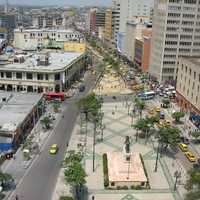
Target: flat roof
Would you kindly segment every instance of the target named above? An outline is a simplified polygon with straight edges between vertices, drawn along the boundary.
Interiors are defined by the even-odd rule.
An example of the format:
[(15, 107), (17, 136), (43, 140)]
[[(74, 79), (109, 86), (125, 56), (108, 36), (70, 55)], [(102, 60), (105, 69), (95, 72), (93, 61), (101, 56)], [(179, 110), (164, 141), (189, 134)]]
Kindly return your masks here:
[(47, 65), (38, 65), (37, 60), (43, 56), (45, 55), (42, 53), (30, 53), (27, 55), (21, 55), (24, 57), (25, 61), (22, 63), (14, 63), (2, 65), (0, 65), (0, 69), (3, 70), (3, 69), (8, 70), (14, 70), (31, 71), (35, 71), (37, 72), (38, 70), (46, 72), (51, 72), (58, 70), (62, 70), (62, 69), (67, 67), (68, 66), (74, 61), (82, 55), (85, 53), (71, 52), (58, 52), (54, 51), (56, 52), (45, 52), (48, 53), (49, 64)]
[[(7, 132), (11, 132), (16, 130), (18, 126), (22, 123), (27, 116), (42, 97), (42, 94), (32, 93), (26, 93), (8, 92), (0, 91), (0, 131)], [(6, 101), (3, 101), (4, 97)]]
[(122, 152), (110, 152), (107, 154), (108, 162), (108, 169), (109, 181), (112, 182), (147, 182), (147, 178), (144, 171), (142, 163), (140, 158), (140, 154), (135, 152), (130, 154), (130, 161), (126, 161), (125, 156)]
[(14, 32), (20, 32), (24, 33), (25, 32), (29, 33), (30, 32), (51, 32), (66, 33), (80, 33), (77, 31), (75, 31), (71, 29), (51, 29), (45, 28), (39, 29), (35, 28), (25, 29), (18, 29), (20, 28), (16, 29), (15, 28)]
[(182, 56), (184, 57), (180, 57), (187, 60), (196, 65), (200, 65), (200, 57), (198, 56)]

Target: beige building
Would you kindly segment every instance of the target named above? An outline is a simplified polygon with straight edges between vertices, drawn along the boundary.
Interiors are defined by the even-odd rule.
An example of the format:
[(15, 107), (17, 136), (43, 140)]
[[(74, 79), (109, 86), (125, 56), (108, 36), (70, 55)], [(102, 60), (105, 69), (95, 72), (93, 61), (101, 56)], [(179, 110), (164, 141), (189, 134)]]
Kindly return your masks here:
[(37, 92), (39, 93), (52, 91), (55, 92), (65, 91), (74, 81), (79, 79), (81, 74), (84, 70), (86, 66), (86, 53), (71, 52), (57, 51), (59, 50), (50, 51), (43, 51), (39, 53), (34, 53), (13, 55), (1, 62), (0, 69), (0, 90), (11, 91)]
[(179, 59), (178, 71), (177, 80), (177, 97), (178, 103), (184, 111), (188, 111), (193, 112), (200, 114), (200, 57), (183, 57)]
[(105, 20), (105, 26), (104, 39), (107, 41), (111, 41), (113, 38), (112, 23), (112, 11), (111, 9), (107, 9), (106, 11)]

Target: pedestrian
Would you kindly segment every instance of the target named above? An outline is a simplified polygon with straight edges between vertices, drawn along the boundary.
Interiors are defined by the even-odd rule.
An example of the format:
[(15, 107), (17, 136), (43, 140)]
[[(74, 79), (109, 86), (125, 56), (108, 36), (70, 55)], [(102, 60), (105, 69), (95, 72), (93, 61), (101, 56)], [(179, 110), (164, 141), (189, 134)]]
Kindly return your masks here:
[(92, 196), (92, 200), (96, 199), (94, 198), (96, 197)]
[(15, 197), (15, 200), (19, 200), (19, 198), (17, 194)]

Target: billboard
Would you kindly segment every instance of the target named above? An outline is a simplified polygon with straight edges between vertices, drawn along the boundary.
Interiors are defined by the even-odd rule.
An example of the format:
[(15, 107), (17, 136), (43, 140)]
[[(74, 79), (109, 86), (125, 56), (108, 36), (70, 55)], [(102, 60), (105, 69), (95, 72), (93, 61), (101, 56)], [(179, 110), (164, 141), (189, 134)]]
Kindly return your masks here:
[(64, 45), (64, 50), (68, 52), (78, 52), (82, 53), (86, 51), (86, 44), (84, 43), (70, 42), (65, 42)]

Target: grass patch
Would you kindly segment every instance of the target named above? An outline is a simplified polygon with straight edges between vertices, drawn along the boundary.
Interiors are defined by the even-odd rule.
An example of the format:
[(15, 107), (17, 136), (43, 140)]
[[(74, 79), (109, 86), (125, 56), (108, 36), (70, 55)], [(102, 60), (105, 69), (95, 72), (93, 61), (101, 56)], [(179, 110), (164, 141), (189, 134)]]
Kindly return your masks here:
[(75, 200), (71, 197), (67, 196), (62, 196), (58, 199), (61, 200)]
[(106, 153), (104, 154), (103, 155), (103, 168), (104, 182), (104, 186), (106, 189), (109, 185), (108, 169), (108, 164), (107, 155)]

